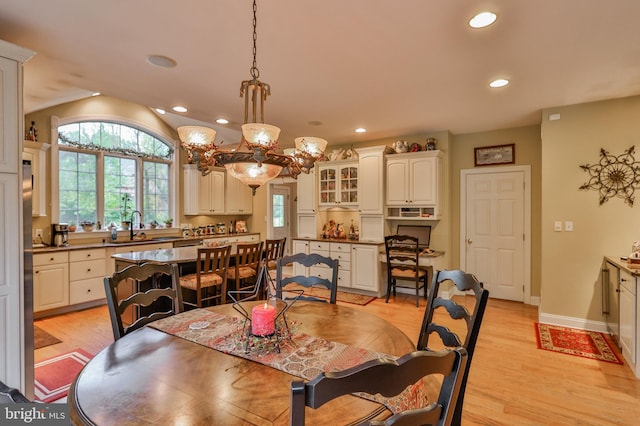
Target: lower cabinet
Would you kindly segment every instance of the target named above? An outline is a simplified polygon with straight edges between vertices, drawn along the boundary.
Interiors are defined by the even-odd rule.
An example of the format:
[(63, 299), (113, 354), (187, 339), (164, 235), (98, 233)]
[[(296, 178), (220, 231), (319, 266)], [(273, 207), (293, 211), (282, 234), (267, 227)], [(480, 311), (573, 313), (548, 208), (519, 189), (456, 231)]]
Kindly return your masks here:
[(89, 250), (78, 250), (70, 251), (69, 256), (69, 305), (77, 304), (106, 298), (104, 287), (104, 278), (106, 275), (106, 249), (91, 249)]
[(374, 292), (381, 296), (380, 281), (380, 264), (378, 256), (380, 248), (378, 245), (364, 244), (352, 244), (352, 251), (351, 262), (352, 276), (351, 287), (356, 289)]
[(619, 315), (620, 345), (624, 356), (631, 364), (636, 364), (636, 344), (637, 340), (636, 319), (636, 278), (632, 277), (627, 271), (620, 270)]
[[(360, 291), (374, 293), (379, 296), (381, 295), (380, 282), (380, 263), (378, 257), (380, 246), (376, 244), (363, 244), (347, 242), (333, 242), (310, 240), (293, 240), (293, 253), (315, 253), (339, 260), (338, 287), (345, 291)], [(314, 266), (306, 268), (299, 266), (292, 272), (296, 275), (314, 275), (330, 279), (330, 269), (323, 266)]]
[(68, 251), (61, 251), (43, 254), (34, 254), (33, 259), (34, 270), (33, 277), (33, 288), (34, 302), (33, 307), (34, 313), (37, 312), (67, 306), (69, 303), (69, 276)]

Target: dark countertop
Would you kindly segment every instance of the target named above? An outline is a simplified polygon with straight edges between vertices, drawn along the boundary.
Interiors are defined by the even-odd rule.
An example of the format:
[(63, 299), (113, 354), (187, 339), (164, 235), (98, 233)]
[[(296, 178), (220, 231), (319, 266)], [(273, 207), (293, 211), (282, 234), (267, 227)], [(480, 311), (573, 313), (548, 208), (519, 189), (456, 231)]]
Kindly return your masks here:
[(115, 243), (108, 240), (101, 242), (71, 244), (67, 246), (61, 247), (50, 246), (42, 248), (33, 248), (33, 254), (63, 251), (79, 250), (83, 250), (101, 248), (108, 248), (155, 244), (205, 240), (221, 238), (230, 238), (248, 235), (259, 235), (259, 233), (234, 233), (232, 234), (218, 234), (195, 237), (164, 236), (152, 237), (145, 239), (135, 240), (119, 240)]
[(377, 245), (384, 244), (384, 241), (362, 240), (339, 239), (331, 238), (316, 238), (300, 237), (296, 237), (291, 239), (296, 240), (314, 241), (323, 242), (330, 242), (345, 243), (362, 244)]

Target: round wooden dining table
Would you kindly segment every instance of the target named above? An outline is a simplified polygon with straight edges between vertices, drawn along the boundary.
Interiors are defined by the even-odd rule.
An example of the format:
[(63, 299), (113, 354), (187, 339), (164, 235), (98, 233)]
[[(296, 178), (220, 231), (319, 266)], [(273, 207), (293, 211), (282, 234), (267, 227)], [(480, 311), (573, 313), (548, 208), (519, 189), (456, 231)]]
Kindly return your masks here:
[[(218, 351), (147, 326), (121, 338), (97, 354), (85, 367), (72, 384), (68, 399), (71, 421), (77, 425), (171, 424), (176, 425), (289, 425), (290, 382), (300, 378), (260, 363)], [(286, 313), (287, 322), (296, 324), (298, 332), (373, 351), (399, 356), (416, 349), (413, 343), (402, 331), (381, 318), (347, 306), (326, 303), (298, 301)], [(322, 425), (342, 425), (357, 422), (363, 419), (388, 417), (391, 413), (382, 405), (353, 395), (347, 395), (332, 401), (317, 409), (307, 408), (307, 424)], [(241, 317), (230, 304), (206, 308), (225, 315)]]

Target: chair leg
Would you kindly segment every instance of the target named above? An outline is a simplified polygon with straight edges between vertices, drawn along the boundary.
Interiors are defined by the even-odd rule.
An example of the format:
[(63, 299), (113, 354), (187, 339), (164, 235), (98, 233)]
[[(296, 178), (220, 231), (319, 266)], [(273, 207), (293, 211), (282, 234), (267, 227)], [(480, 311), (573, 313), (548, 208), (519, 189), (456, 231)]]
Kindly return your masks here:
[(416, 282), (416, 307), (419, 307), (419, 292), (420, 284), (419, 286), (420, 281)]
[(391, 279), (388, 280), (388, 285), (386, 297), (385, 303), (388, 303), (389, 299), (391, 293), (392, 285), (393, 280)]

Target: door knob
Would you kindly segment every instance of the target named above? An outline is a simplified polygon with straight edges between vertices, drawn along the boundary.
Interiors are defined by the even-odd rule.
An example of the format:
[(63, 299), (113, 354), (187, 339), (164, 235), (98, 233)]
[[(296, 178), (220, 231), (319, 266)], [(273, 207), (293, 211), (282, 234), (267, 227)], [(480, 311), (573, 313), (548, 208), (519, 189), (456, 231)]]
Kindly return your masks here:
[(472, 244), (472, 241), (469, 237), (467, 240), (467, 244)]

